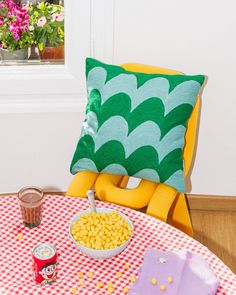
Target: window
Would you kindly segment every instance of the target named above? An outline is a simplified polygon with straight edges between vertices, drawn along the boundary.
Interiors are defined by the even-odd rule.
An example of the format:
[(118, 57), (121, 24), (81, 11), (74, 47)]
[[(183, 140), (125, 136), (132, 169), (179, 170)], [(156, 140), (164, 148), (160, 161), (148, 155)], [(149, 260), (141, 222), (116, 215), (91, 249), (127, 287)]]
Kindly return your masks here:
[[(57, 2), (64, 7), (64, 60), (50, 60), (46, 62), (38, 59), (31, 59), (16, 63), (10, 61), (4, 64), (0, 64), (0, 113), (14, 113), (46, 111), (52, 112), (56, 111), (65, 112), (76, 112), (80, 109), (84, 109), (86, 102), (85, 59), (88, 55), (106, 62), (112, 62), (113, 48), (113, 14), (114, 0), (75, 0), (53, 1), (51, 0), (46, 2)], [(28, 2), (21, 0), (20, 5)], [(31, 0), (34, 3), (39, 0)]]
[(62, 0), (29, 1), (25, 0), (0, 0), (0, 59), (1, 57), (0, 65), (27, 65), (64, 64), (64, 41), (65, 37), (64, 30), (64, 1)]

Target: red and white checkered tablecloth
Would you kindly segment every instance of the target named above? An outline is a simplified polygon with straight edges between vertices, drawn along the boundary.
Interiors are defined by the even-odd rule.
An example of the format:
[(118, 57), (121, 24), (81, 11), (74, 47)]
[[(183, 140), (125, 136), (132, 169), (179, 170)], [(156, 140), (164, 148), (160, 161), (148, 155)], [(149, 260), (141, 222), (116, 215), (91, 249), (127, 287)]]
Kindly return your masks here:
[[(113, 294), (123, 295), (123, 287), (130, 287), (130, 276), (137, 276), (137, 271), (141, 266), (144, 252), (146, 248), (151, 247), (166, 251), (174, 251), (182, 249), (187, 249), (201, 255), (206, 259), (221, 282), (217, 295), (236, 295), (236, 276), (225, 266), (223, 262), (219, 259), (205, 247), (190, 237), (170, 226), (154, 218), (134, 210), (107, 203), (97, 202), (97, 207), (110, 207), (126, 214), (134, 224), (135, 234), (129, 246), (118, 256), (104, 261), (99, 261), (88, 258), (80, 252), (69, 238), (68, 229), (70, 220), (80, 211), (88, 208), (88, 201), (81, 198), (47, 195), (44, 201), (43, 219), (41, 225), (32, 229), (25, 228), (22, 223), (17, 198), (13, 196), (0, 196), (0, 295), (45, 295), (49, 294), (58, 295), (72, 294), (72, 288), (76, 288), (76, 294), (83, 295), (107, 295), (107, 283), (111, 282), (114, 286)], [(56, 246), (59, 255), (58, 280), (49, 286), (38, 285), (33, 281), (31, 272), (32, 262), (31, 252), (34, 246), (43, 242), (49, 242)], [(84, 276), (84, 286), (79, 286), (78, 272), (82, 272)], [(86, 276), (88, 272), (93, 272), (95, 276), (91, 279)], [(99, 281), (103, 282), (104, 286), (100, 288), (95, 285)], [(116, 274), (119, 270), (123, 274), (121, 278), (117, 278)], [(128, 270), (123, 269), (126, 262), (130, 265)], [(17, 239), (20, 232), (23, 236), (23, 240)]]

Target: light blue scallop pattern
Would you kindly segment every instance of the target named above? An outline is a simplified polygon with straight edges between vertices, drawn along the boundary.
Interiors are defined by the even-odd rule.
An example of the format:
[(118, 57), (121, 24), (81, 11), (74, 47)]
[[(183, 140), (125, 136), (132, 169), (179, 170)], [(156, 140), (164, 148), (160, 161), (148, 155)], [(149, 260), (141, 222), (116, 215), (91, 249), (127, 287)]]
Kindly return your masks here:
[[(119, 93), (126, 93), (130, 98), (132, 111), (149, 98), (156, 97), (160, 99), (164, 106), (164, 112), (165, 116), (177, 107), (183, 104), (187, 104), (194, 106), (196, 98), (201, 86), (199, 82), (192, 80), (185, 81), (178, 85), (170, 92), (170, 87), (168, 79), (161, 77), (157, 77), (149, 80), (138, 88), (137, 79), (135, 75), (131, 74), (120, 74), (106, 82), (107, 77), (107, 73), (105, 69), (101, 67), (95, 67), (88, 73), (87, 82), (88, 91), (89, 93), (95, 89), (99, 91), (101, 95), (101, 106), (113, 96)], [(105, 144), (110, 141), (118, 141), (123, 145), (126, 159), (139, 148), (145, 146), (150, 146), (154, 148), (158, 155), (159, 163), (170, 153), (176, 149), (184, 147), (184, 135), (186, 130), (185, 126), (180, 125), (173, 128), (162, 138), (160, 128), (157, 123), (150, 121), (146, 121), (138, 126), (129, 134), (129, 127), (127, 121), (121, 116), (113, 116), (109, 118), (99, 127), (96, 113), (88, 111), (86, 120), (84, 121), (81, 136), (90, 135), (94, 141), (95, 153)], [(164, 182), (176, 188), (181, 192), (184, 191), (184, 178), (182, 170), (178, 170)], [(78, 161), (73, 167), (72, 171), (85, 170), (97, 171), (97, 167), (91, 159), (83, 158)], [(137, 177), (144, 178), (156, 181), (160, 180), (158, 173), (153, 169), (146, 168), (139, 171), (133, 176)], [(113, 163), (104, 168), (102, 172), (108, 172), (116, 174), (127, 175), (126, 169), (121, 164)]]

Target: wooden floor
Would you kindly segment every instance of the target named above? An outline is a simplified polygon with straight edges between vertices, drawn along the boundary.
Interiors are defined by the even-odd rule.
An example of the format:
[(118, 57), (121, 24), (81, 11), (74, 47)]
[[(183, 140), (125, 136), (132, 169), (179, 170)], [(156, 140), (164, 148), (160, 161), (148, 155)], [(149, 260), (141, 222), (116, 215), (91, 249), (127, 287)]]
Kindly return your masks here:
[(194, 230), (194, 238), (206, 246), (214, 253), (224, 261), (235, 274), (236, 272), (236, 197), (235, 197), (191, 195), (187, 197)]

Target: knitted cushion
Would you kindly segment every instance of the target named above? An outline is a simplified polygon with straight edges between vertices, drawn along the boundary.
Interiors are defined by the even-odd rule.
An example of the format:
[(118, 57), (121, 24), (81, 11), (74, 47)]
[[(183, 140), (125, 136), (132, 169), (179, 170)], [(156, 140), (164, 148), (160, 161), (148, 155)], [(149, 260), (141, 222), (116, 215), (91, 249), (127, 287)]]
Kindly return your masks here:
[(81, 134), (71, 165), (71, 170), (73, 174), (83, 170), (132, 176), (156, 182), (161, 182), (176, 188), (180, 193), (184, 191), (183, 157), (182, 157), (186, 127), (189, 118), (191, 114), (200, 89), (205, 77), (201, 75), (196, 76), (176, 75), (149, 74), (129, 72), (118, 66), (104, 64), (91, 58), (86, 58), (86, 68), (88, 99), (86, 114)]

